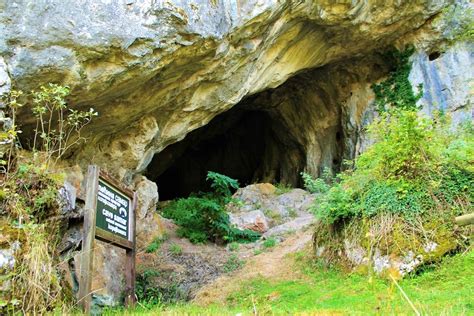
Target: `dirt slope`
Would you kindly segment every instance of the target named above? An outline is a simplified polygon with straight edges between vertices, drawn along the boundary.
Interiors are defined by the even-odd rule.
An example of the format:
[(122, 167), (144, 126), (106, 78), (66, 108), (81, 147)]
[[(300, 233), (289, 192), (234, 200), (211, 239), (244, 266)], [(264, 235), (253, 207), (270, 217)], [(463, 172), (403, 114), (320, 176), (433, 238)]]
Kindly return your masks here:
[(280, 244), (276, 245), (273, 249), (251, 258), (247, 262), (243, 268), (231, 274), (222, 275), (218, 278), (198, 291), (193, 301), (199, 305), (207, 305), (211, 303), (224, 303), (228, 295), (238, 290), (242, 282), (248, 280), (261, 276), (275, 280), (289, 279), (294, 278), (298, 271), (292, 268), (291, 259), (289, 255), (303, 249), (311, 247), (312, 232), (311, 228), (306, 230), (298, 232), (293, 235)]

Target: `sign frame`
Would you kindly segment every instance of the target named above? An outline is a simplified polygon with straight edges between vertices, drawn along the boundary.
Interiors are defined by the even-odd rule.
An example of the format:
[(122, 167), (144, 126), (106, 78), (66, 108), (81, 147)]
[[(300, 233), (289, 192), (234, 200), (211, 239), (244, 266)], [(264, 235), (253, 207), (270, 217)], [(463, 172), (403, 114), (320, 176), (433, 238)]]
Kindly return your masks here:
[[(96, 165), (89, 165), (86, 181), (86, 191), (84, 215), (83, 235), (80, 270), (79, 291), (79, 298), (78, 302), (86, 313), (89, 314), (91, 306), (91, 291), (93, 264), (93, 254), (95, 239), (102, 241), (126, 250), (125, 278), (126, 280), (125, 299), (125, 306), (134, 306), (136, 302), (135, 291), (135, 277), (136, 235), (135, 231), (136, 227), (136, 209), (137, 197), (136, 192), (134, 192), (103, 171)], [(112, 188), (129, 199), (129, 239), (122, 238), (110, 232), (96, 226), (97, 206), (99, 181)]]

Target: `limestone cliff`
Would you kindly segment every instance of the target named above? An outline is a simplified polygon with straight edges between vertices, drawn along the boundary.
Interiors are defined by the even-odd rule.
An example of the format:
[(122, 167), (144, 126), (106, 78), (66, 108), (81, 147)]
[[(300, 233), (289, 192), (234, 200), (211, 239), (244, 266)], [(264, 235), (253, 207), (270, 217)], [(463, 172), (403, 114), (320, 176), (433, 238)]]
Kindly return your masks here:
[[(101, 116), (88, 130), (91, 141), (75, 158), (85, 164), (93, 160), (104, 165), (120, 176), (130, 175), (145, 169), (154, 154), (182, 139), (191, 131), (208, 123), (213, 117), (231, 108), (245, 97), (269, 89), (275, 88), (299, 72), (363, 56), (388, 45), (425, 25), (447, 5), (448, 0), (343, 2), (335, 5), (332, 1), (153, 1), (146, 0), (128, 1), (19, 1), (0, 1), (0, 54), (5, 61), (12, 81), (16, 87), (27, 90), (46, 82), (59, 82), (72, 86), (71, 104), (77, 107), (94, 106)], [(327, 154), (317, 153), (326, 149), (311, 149), (302, 166), (314, 171), (321, 161), (329, 159)], [(28, 129), (28, 110), (23, 115), (24, 129)], [(331, 78), (317, 77), (329, 87), (332, 83)]]
[[(452, 112), (455, 122), (472, 118), (473, 43), (444, 44), (447, 25), (439, 22), (443, 11), (452, 1), (445, 0), (383, 1), (346, 1), (194, 0), (178, 1), (134, 0), (87, 0), (75, 1), (45, 0), (0, 0), (0, 94), (12, 87), (27, 91), (50, 81), (67, 85), (73, 90), (68, 103), (75, 108), (95, 108), (100, 115), (86, 130), (88, 141), (69, 154), (68, 161), (84, 168), (88, 163), (96, 163), (135, 187), (139, 195), (138, 234), (142, 247), (161, 230), (154, 210), (158, 197), (157, 186), (141, 174), (157, 183), (160, 196), (166, 199), (184, 195), (202, 189), (205, 172), (213, 170), (238, 178), (242, 184), (263, 181), (299, 185), (299, 172), (304, 170), (316, 176), (325, 166), (338, 171), (343, 160), (353, 158), (368, 145), (363, 130), (374, 114), (371, 84), (382, 79), (391, 69), (380, 53), (393, 45), (400, 48), (414, 43), (418, 50), (412, 58), (414, 63), (410, 78), (414, 86), (423, 83), (424, 94), (420, 103), (427, 112), (437, 108)], [(114, 302), (120, 295), (120, 280), (112, 281), (114, 274), (109, 271), (96, 280), (95, 288), (108, 284), (99, 294), (111, 294), (107, 299)], [(34, 126), (30, 110), (26, 106), (20, 114), (25, 146)], [(119, 271), (121, 265), (118, 252), (98, 250), (98, 266), (109, 260)], [(80, 170), (72, 178), (83, 179)]]

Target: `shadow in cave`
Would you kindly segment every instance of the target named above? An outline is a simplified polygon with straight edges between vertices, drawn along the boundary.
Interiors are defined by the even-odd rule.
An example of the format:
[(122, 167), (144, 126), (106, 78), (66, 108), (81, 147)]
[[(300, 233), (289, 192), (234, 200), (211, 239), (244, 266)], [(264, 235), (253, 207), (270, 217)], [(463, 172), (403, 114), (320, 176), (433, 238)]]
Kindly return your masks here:
[[(298, 185), (289, 179), (285, 179), (286, 169), (290, 168), (294, 174), (298, 174), (303, 168), (305, 160), (301, 146), (286, 135), (284, 126), (267, 111), (237, 107), (217, 116), (208, 124), (188, 134), (185, 139), (169, 146), (159, 153), (155, 155), (146, 172), (146, 176), (157, 183), (160, 194), (160, 200), (167, 200), (187, 196), (194, 192), (205, 192), (210, 190), (210, 184), (206, 179), (207, 171), (214, 171), (239, 180), (241, 186), (257, 182), (283, 182), (293, 185)], [(290, 159), (284, 159), (290, 154)]]

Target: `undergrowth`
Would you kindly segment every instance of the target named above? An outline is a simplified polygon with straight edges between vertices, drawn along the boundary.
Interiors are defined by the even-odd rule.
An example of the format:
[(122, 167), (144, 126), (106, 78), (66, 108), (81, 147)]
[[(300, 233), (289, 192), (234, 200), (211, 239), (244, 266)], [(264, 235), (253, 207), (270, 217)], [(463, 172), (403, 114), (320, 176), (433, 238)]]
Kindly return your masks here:
[(213, 172), (208, 172), (207, 180), (212, 182), (211, 187), (215, 192), (197, 194), (197, 195), (186, 198), (182, 198), (172, 202), (162, 210), (162, 215), (167, 218), (173, 219), (179, 227), (177, 231), (178, 235), (188, 238), (192, 243), (203, 243), (207, 241), (220, 242), (240, 242), (253, 241), (259, 238), (261, 235), (250, 230), (241, 230), (231, 225), (229, 216), (225, 209), (225, 205), (231, 201), (231, 189), (238, 189), (238, 182), (226, 176)]
[[(14, 261), (10, 266), (2, 265), (0, 284), (2, 290), (0, 294), (0, 314), (42, 314), (56, 312), (66, 312), (68, 306), (72, 306), (73, 297), (71, 289), (64, 279), (59, 267), (61, 263), (57, 247), (61, 234), (62, 211), (69, 202), (59, 193), (64, 184), (65, 176), (61, 171), (59, 160), (71, 147), (84, 139), (80, 135), (81, 130), (97, 113), (92, 109), (86, 112), (69, 109), (65, 99), (69, 93), (69, 88), (53, 84), (49, 84), (29, 94), (14, 90), (2, 97), (7, 107), (7, 114), (13, 121), (6, 133), (0, 134), (0, 141), (9, 143), (8, 151), (0, 153), (0, 247), (8, 250)], [(36, 127), (34, 131), (34, 142), (30, 152), (22, 151), (18, 136), (21, 132), (17, 124), (16, 112), (23, 107), (30, 107), (33, 116), (36, 120)]]

